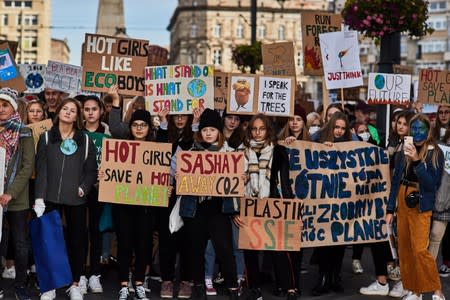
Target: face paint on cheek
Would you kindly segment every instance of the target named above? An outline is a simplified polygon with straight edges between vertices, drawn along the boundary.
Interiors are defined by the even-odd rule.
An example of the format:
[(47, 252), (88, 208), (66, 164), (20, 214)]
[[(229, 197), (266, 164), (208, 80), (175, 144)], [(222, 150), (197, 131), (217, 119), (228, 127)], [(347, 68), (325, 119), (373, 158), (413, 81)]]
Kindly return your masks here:
[(426, 125), (422, 122), (417, 120), (418, 121), (416, 121), (412, 123), (410, 131), (412, 136), (413, 136), (413, 141), (414, 143), (418, 143), (422, 142), (426, 140), (428, 136), (429, 130)]

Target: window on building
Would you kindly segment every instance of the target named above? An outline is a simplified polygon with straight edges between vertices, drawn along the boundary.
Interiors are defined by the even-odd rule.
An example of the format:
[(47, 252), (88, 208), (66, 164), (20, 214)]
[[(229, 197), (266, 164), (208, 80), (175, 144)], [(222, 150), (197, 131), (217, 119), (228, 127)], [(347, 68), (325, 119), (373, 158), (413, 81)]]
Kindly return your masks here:
[(213, 50), (213, 64), (216, 65), (221, 65), (222, 63), (222, 50), (218, 49), (214, 49), (216, 50)]
[(244, 38), (244, 27), (240, 22), (237, 26), (236, 31), (236, 37), (241, 39)]
[(197, 30), (198, 28), (196, 24), (192, 24), (191, 26), (191, 30), (190, 35), (192, 37), (196, 37), (197, 35)]
[(194, 50), (192, 49), (190, 49), (188, 53), (188, 64), (194, 64), (196, 63), (195, 54)]
[(282, 25), (280, 25), (278, 29), (278, 39), (281, 40), (285, 40), (285, 27)]
[(430, 2), (429, 7), (429, 11), (432, 12), (444, 11), (446, 8), (446, 1), (436, 1), (434, 2)]
[(434, 40), (430, 41), (426, 41), (419, 43), (421, 45), (423, 54), (424, 53), (428, 53), (445, 52), (446, 50), (446, 42), (442, 40)]
[(297, 67), (303, 68), (303, 54), (300, 50), (298, 53), (297, 51)]
[(213, 29), (214, 37), (221, 37), (221, 24), (216, 24)]
[(20, 15), (18, 15), (17, 20), (18, 25), (30, 26), (34, 25), (38, 25), (38, 16), (36, 15), (23, 15), (22, 20)]
[(6, 26), (8, 25), (8, 15), (6, 14), (2, 15), (1, 14), (0, 23), (1, 25)]
[(4, 1), (4, 6), (7, 7), (11, 7), (12, 6), (12, 2), (14, 1)]
[(32, 6), (32, 1), (29, 0), (25, 1), (14, 1), (4, 0), (4, 2), (3, 2), (5, 7), (14, 7), (31, 8)]
[(26, 36), (21, 39), (21, 45), (23, 49), (27, 49), (37, 47), (37, 37), (30, 36)]
[(262, 25), (258, 27), (258, 38), (263, 39), (265, 38), (266, 34), (266, 27), (263, 25)]

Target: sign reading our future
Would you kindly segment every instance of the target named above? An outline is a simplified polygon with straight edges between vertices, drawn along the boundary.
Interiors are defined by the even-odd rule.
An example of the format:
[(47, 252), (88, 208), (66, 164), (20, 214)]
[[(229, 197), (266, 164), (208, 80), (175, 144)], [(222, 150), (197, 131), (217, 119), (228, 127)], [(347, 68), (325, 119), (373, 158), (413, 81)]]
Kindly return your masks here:
[(421, 69), (419, 73), (418, 98), (417, 96), (418, 103), (419, 102), (438, 105), (450, 105), (450, 72), (442, 70)]
[(213, 66), (207, 65), (168, 65), (164, 66), (156, 66), (146, 67), (144, 72), (145, 80), (145, 92), (147, 108), (151, 114), (155, 114), (164, 109), (168, 109), (170, 114), (192, 114), (193, 110), (197, 108), (209, 108), (214, 109), (214, 70)]
[(409, 104), (410, 100), (411, 82), (411, 75), (394, 74), (376, 73), (369, 73), (368, 88), (368, 94), (367, 98), (369, 104), (400, 104), (404, 105)]
[(101, 157), (101, 169), (104, 173), (104, 177), (100, 180), (99, 191), (99, 201), (120, 204), (168, 207), (168, 201), (169, 177), (172, 145), (168, 143), (159, 143), (113, 139), (104, 138), (102, 142)]
[(332, 147), (310, 142), (297, 141), (287, 147), (290, 164), (290, 175), (295, 196), (302, 204), (302, 214), (303, 228), (301, 236), (302, 247), (312, 247), (336, 244), (368, 243), (388, 240), (388, 236), (384, 217), (390, 189), (390, 182), (389, 161), (387, 152), (381, 148), (362, 142), (350, 142), (334, 143)]
[(116, 37), (92, 34), (86, 34), (83, 46), (82, 61), (83, 70), (82, 83), (82, 90), (101, 92), (107, 92), (110, 86), (117, 84), (119, 88), (119, 93), (125, 95), (144, 95), (144, 80), (143, 76), (144, 68), (147, 64), (149, 52), (148, 41), (128, 38), (124, 37)]

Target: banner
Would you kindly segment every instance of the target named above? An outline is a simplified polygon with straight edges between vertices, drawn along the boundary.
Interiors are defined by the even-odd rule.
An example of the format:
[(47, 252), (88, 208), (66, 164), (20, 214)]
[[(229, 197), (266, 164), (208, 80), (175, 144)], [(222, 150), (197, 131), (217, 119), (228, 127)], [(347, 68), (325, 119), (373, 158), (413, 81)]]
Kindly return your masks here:
[(365, 142), (350, 142), (334, 143), (332, 147), (317, 143), (301, 141), (297, 141), (287, 146), (290, 163), (290, 175), (292, 182), (292, 187), (296, 197), (302, 204), (302, 214), (303, 228), (301, 236), (301, 247), (312, 247), (345, 244), (368, 243), (384, 241), (388, 239), (386, 224), (384, 218), (391, 185), (390, 180), (389, 161), (387, 151)]
[(229, 73), (219, 72), (216, 71), (214, 74), (214, 109), (219, 110), (225, 110), (228, 102), (228, 87)]
[(44, 78), (46, 69), (46, 65), (42, 64), (19, 64), (19, 69), (21, 74), (24, 79), (26, 87), (25, 93), (39, 93), (44, 90)]
[(359, 86), (363, 85), (363, 81), (359, 56), (358, 33), (355, 31), (346, 31), (340, 32), (324, 33), (319, 35), (322, 59), (324, 71), (324, 76), (327, 89), (338, 89)]
[(157, 114), (161, 110), (165, 108), (169, 109), (171, 114), (192, 114), (194, 108), (207, 108), (214, 109), (214, 70), (213, 66), (205, 65), (168, 65), (164, 66), (154, 66), (145, 68), (145, 90), (147, 110), (153, 115)]
[(70, 94), (72, 93), (79, 94), (81, 89), (81, 77), (82, 69), (81, 67), (63, 63), (49, 60), (47, 66), (45, 74), (45, 88), (48, 88), (64, 92)]
[(167, 65), (168, 63), (168, 55), (169, 53), (167, 49), (156, 45), (149, 45), (148, 48), (148, 59), (147, 66), (156, 66)]
[(82, 81), (82, 90), (101, 92), (107, 92), (112, 85), (117, 84), (119, 88), (119, 93), (123, 95), (140, 96), (144, 95), (144, 69), (147, 64), (149, 57), (148, 41), (144, 40), (133, 39), (125, 37), (116, 37), (92, 34), (86, 34), (83, 46), (82, 61), (83, 70)]
[(300, 251), (300, 239), (302, 222), (301, 219), (301, 202), (297, 199), (273, 199), (267, 198), (263, 199), (249, 198), (241, 198), (240, 207), (240, 218), (245, 223), (245, 227), (239, 228), (239, 249), (263, 250), (284, 251)]
[(226, 112), (236, 114), (254, 114), (261, 113), (272, 116), (292, 116), (294, 112), (295, 96), (295, 77), (277, 76), (254, 75), (246, 74), (229, 74), (229, 85), (228, 94), (229, 104)]
[(296, 65), (295, 60), (294, 47), (293, 42), (279, 42), (281, 43), (266, 44), (262, 44), (262, 58), (264, 73), (266, 75), (270, 75), (293, 76), (295, 79), (296, 73), (295, 67)]
[(368, 94), (367, 98), (369, 104), (386, 104), (407, 105), (410, 103), (411, 85), (411, 75), (392, 74), (378, 73), (369, 73), (368, 86)]
[(177, 151), (177, 166), (176, 195), (183, 195), (208, 196), (233, 197), (240, 197), (244, 195), (244, 181), (242, 177), (244, 173), (244, 156), (243, 152), (223, 152), (201, 151)]
[(323, 71), (321, 53), (320, 49), (319, 34), (323, 33), (339, 31), (341, 30), (341, 25), (343, 22), (341, 14), (331, 14), (317, 11), (315, 12), (301, 12), (301, 18), (302, 38), (303, 48), (304, 70), (304, 75), (323, 76)]
[(419, 72), (419, 77), (418, 94), (417, 101), (423, 103), (433, 104), (438, 105), (450, 105), (450, 72), (448, 71), (427, 69), (421, 69)]
[(102, 158), (101, 169), (106, 175), (100, 180), (99, 191), (99, 201), (119, 204), (168, 207), (168, 191), (170, 184), (169, 176), (172, 151), (172, 144), (166, 143), (159, 143), (113, 139), (103, 139), (102, 148)]
[(43, 132), (48, 131), (52, 128), (53, 124), (53, 123), (52, 119), (45, 119), (45, 120), (38, 122), (26, 125), (28, 127), (32, 130), (33, 137), (35, 146), (35, 150), (37, 147), (37, 145), (39, 141), (40, 136)]
[(1, 43), (0, 46), (0, 88), (7, 87), (17, 90), (19, 93), (25, 91), (26, 87), (23, 79), (11, 53), (8, 43)]
[(450, 174), (450, 147), (448, 146), (442, 145), (440, 144), (438, 145), (442, 151), (444, 155), (445, 160), (444, 167), (445, 171), (449, 174)]

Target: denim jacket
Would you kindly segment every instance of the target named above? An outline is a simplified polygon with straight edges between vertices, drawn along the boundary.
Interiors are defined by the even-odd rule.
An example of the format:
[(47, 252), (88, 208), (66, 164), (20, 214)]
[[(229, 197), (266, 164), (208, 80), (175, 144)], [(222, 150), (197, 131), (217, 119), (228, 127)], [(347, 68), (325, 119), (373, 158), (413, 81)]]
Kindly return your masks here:
[[(442, 174), (444, 165), (444, 157), (442, 151), (438, 147), (438, 159), (436, 169), (433, 165), (432, 161), (433, 147), (429, 147), (425, 163), (421, 162), (413, 168), (417, 176), (419, 184), (419, 192), (420, 196), (419, 203), (419, 211), (424, 212), (433, 210), (435, 202), (436, 193), (441, 183)], [(396, 156), (394, 171), (391, 184), (391, 189), (387, 206), (387, 213), (392, 213), (395, 211), (397, 204), (396, 204), (399, 187), (406, 165), (406, 159), (403, 151), (399, 151)], [(404, 199), (399, 199), (399, 201), (404, 201)]]

